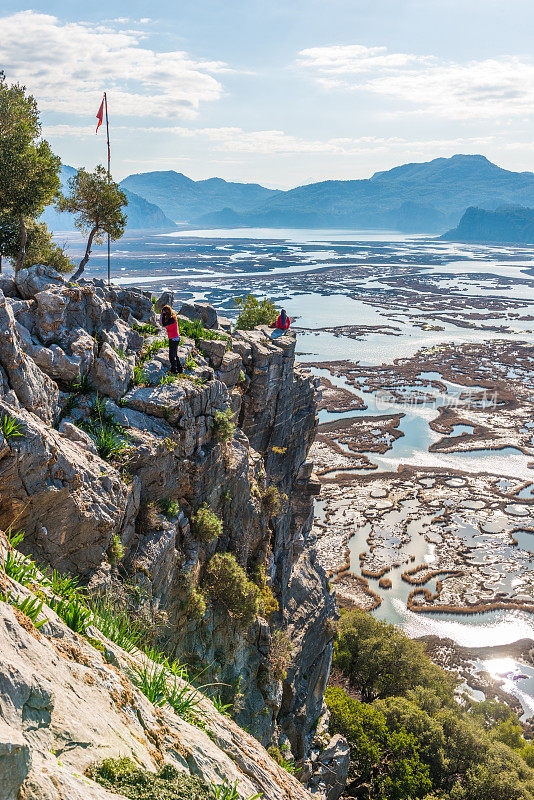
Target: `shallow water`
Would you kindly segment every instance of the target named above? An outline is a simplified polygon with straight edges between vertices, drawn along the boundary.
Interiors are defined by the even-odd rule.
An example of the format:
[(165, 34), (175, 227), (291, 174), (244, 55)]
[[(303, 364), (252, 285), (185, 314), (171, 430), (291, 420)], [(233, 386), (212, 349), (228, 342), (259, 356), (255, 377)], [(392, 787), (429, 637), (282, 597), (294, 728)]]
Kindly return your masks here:
[[(515, 318), (534, 314), (534, 247), (499, 247), (444, 242), (425, 236), (379, 231), (264, 229), (187, 230), (123, 241), (112, 253), (112, 271), (124, 285), (140, 284), (154, 293), (173, 288), (176, 301), (195, 298), (214, 303), (228, 316), (235, 316), (233, 297), (252, 291), (258, 296), (268, 295), (284, 306), (299, 327), (309, 329), (298, 334), (298, 359), (312, 367), (315, 361), (348, 360), (366, 365), (376, 365), (411, 356), (423, 347), (433, 347), (448, 342), (481, 342), (497, 338), (534, 343), (534, 321)], [(320, 422), (354, 416), (404, 412), (399, 428), (404, 434), (385, 455), (368, 454), (380, 470), (396, 471), (399, 463), (449, 467), (473, 472), (488, 471), (513, 482), (534, 478), (526, 463), (533, 460), (513, 449), (444, 454), (428, 452), (428, 447), (440, 437), (427, 426), (437, 412), (435, 407), (386, 405), (373, 394), (346, 387), (365, 398), (369, 409), (333, 415), (320, 411)], [(504, 644), (523, 637), (534, 637), (533, 617), (521, 612), (492, 612), (467, 618), (448, 615), (422, 615), (407, 611), (405, 602), (410, 586), (400, 581), (401, 568), (390, 573), (395, 587), (388, 591), (378, 615), (402, 625), (411, 636), (432, 633), (451, 637), (463, 644)], [(415, 305), (425, 296), (420, 284), (408, 289), (410, 279), (420, 280), (456, 313), (461, 314), (460, 298), (480, 297), (488, 307), (486, 325), (507, 326), (506, 333), (454, 325), (454, 319), (438, 320), (442, 330), (423, 330), (405, 315), (411, 304), (395, 308), (398, 290), (387, 278), (403, 274), (402, 289), (413, 296)], [(316, 329), (344, 325), (394, 326), (397, 336), (371, 330), (358, 339)], [(88, 277), (105, 277), (105, 252), (96, 248), (89, 264)], [(414, 537), (423, 558), (432, 559), (432, 545), (421, 536)], [(417, 318), (431, 322), (437, 312), (422, 305), (416, 311)], [(465, 388), (446, 381), (448, 396), (460, 393)], [(493, 297), (504, 299), (504, 307), (496, 312), (490, 304)], [(528, 544), (534, 534), (520, 534), (522, 546)], [(344, 386), (344, 381), (322, 372), (334, 384)], [(451, 435), (468, 432), (465, 426), (456, 426)], [(440, 379), (439, 373), (427, 373), (424, 377)], [(517, 308), (514, 301), (529, 301)], [(524, 489), (517, 500), (529, 496)], [(517, 516), (518, 525), (527, 523)], [(358, 548), (357, 538), (350, 547)]]

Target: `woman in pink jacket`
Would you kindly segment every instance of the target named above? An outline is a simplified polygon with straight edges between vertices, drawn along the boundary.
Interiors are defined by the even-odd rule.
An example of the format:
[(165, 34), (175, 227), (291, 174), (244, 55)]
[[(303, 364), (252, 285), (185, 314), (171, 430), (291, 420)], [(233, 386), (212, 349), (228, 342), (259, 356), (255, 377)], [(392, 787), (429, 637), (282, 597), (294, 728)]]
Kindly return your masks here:
[(178, 347), (180, 340), (177, 317), (174, 311), (169, 305), (165, 305), (162, 309), (160, 321), (161, 326), (166, 328), (169, 342), (169, 356), (171, 373), (178, 374), (179, 370)]

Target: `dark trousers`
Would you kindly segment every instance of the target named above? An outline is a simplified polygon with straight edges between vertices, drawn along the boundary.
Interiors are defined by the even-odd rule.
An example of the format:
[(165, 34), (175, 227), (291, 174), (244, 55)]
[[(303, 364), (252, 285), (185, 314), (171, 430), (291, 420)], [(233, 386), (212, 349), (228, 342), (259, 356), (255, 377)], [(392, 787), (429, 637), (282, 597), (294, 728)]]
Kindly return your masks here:
[(176, 372), (180, 372), (180, 365), (178, 357), (178, 348), (180, 341), (179, 339), (170, 339), (169, 342), (169, 356), (171, 371)]

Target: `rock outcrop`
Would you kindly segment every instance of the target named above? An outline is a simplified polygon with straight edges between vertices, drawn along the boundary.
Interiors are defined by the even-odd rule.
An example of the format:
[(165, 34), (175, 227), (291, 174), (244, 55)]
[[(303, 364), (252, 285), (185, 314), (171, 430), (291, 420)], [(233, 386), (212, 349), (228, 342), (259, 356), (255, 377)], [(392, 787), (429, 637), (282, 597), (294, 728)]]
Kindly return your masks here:
[[(204, 305), (190, 314), (216, 333), (196, 341), (183, 337), (179, 353), (186, 373), (175, 378), (169, 377), (166, 347), (153, 334), (156, 321), (149, 293), (88, 283), (70, 287), (59, 277), (35, 268), (17, 280), (17, 297), (0, 297), (0, 417), (16, 427), (0, 438), (0, 527), (25, 530), (24, 551), (57, 569), (78, 575), (93, 591), (117, 592), (126, 585), (147, 598), (153, 613), (165, 616), (165, 636), (175, 655), (222, 684), (224, 700), (232, 703), (235, 722), (249, 730), (263, 745), (288, 744), (321, 797), (328, 790), (316, 770), (325, 772), (330, 756), (315, 739), (317, 723), (324, 713), (323, 696), (331, 664), (335, 601), (329, 594), (325, 574), (316, 562), (310, 536), (317, 482), (307, 456), (317, 425), (314, 379), (295, 363), (295, 334), (280, 336), (264, 327), (231, 335), (222, 332), (213, 309)], [(228, 552), (265, 599), (264, 613), (245, 626), (204, 588), (213, 556)], [(208, 507), (222, 522), (222, 530), (209, 539), (198, 538), (193, 519), (201, 507)], [(15, 772), (25, 760), (23, 748), (12, 762)], [(113, 547), (121, 549), (120, 565), (109, 555)], [(285, 655), (279, 652), (281, 640), (288, 642)]]
[[(91, 765), (104, 759), (129, 757), (149, 772), (154, 772), (164, 764), (173, 765), (180, 773), (197, 775), (209, 784), (236, 783), (240, 797), (247, 798), (259, 791), (266, 800), (311, 800), (311, 795), (298, 781), (272, 760), (261, 745), (229, 718), (221, 715), (207, 698), (196, 692), (195, 718), (191, 723), (178, 715), (168, 703), (155, 707), (131, 680), (131, 675), (145, 664), (152, 670), (156, 666), (139, 651), (127, 653), (92, 627), (88, 630), (89, 638), (74, 633), (46, 603), (38, 617), (46, 622), (38, 631), (29, 618), (14, 606), (0, 601), (0, 800), (47, 800), (60, 797), (70, 800), (105, 800), (122, 796), (109, 792), (85, 774)], [(31, 590), (7, 578), (7, 592), (20, 599), (32, 596)], [(7, 543), (0, 533), (0, 553), (3, 561)], [(178, 678), (179, 686), (194, 691)]]

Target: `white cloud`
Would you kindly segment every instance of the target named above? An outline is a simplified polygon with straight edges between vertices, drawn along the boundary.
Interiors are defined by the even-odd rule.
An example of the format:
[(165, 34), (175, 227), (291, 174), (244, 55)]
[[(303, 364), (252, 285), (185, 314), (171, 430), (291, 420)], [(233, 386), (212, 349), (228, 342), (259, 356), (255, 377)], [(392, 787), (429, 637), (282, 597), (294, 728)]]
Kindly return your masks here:
[(142, 31), (120, 29), (121, 20), (98, 25), (81, 22), (65, 23), (51, 15), (25, 11), (0, 18), (0, 61), (9, 81), (24, 82), (38, 100), (41, 109), (72, 114), (96, 114), (104, 89), (108, 92), (110, 115), (120, 115), (194, 118), (201, 102), (214, 101), (221, 97), (223, 88), (216, 76), (229, 69), (223, 62), (196, 60), (183, 51), (157, 52), (141, 45), (144, 35)]
[[(260, 155), (322, 154), (329, 155), (361, 155), (384, 152), (397, 151), (414, 155), (431, 156), (461, 152), (479, 152), (496, 142), (493, 135), (485, 136), (427, 140), (412, 140), (401, 137), (335, 137), (322, 140), (295, 136), (280, 130), (267, 130), (247, 131), (239, 127), (190, 128), (183, 126), (135, 126), (135, 134), (150, 134), (154, 136), (176, 137), (210, 143), (216, 152), (249, 153)], [(48, 138), (79, 137), (94, 137), (94, 131), (86, 126), (58, 124), (44, 126), (43, 133)], [(132, 132), (129, 125), (113, 125), (114, 136)], [(523, 143), (507, 143), (506, 148), (523, 147)]]
[(534, 60), (512, 56), (506, 56), (462, 63), (438, 61), (435, 57), (400, 53), (389, 53), (385, 47), (368, 47), (361, 45), (335, 46), (305, 49), (299, 53), (298, 65), (312, 74), (319, 84), (327, 88), (363, 91), (378, 95), (393, 97), (405, 103), (410, 110), (458, 119), (493, 118), (532, 114), (534, 109)]

